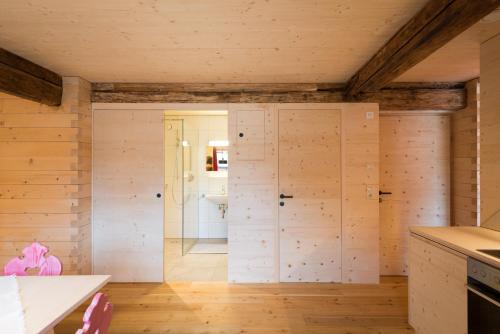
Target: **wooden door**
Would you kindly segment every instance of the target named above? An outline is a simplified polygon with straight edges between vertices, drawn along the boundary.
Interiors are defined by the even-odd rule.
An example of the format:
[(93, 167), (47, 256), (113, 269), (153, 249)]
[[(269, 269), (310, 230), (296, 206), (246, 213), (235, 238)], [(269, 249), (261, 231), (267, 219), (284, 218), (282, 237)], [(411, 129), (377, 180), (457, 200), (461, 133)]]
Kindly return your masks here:
[(389, 195), (382, 195), (382, 201), (380, 205), (380, 275), (408, 275), (408, 242), (410, 226), (445, 226), (449, 224), (450, 216), (450, 128), (449, 115), (407, 115), (403, 116), (393, 115), (380, 116), (380, 190), (393, 193)]
[(284, 106), (279, 109), (279, 193), (294, 197), (280, 199), (279, 215), (280, 245), (280, 282), (341, 282), (341, 111), (332, 109), (288, 109)]
[(93, 257), (95, 274), (110, 274), (114, 282), (163, 282), (163, 214), (164, 202), (162, 196), (164, 174), (163, 133), (163, 112), (159, 110), (94, 110), (93, 162)]

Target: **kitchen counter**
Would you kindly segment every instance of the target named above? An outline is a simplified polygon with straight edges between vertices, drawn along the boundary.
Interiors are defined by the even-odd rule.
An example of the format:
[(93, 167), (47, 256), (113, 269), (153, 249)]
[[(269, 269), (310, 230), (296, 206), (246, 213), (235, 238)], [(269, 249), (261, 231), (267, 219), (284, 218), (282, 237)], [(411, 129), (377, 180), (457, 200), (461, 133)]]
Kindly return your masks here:
[(498, 268), (500, 268), (500, 260), (494, 257), (477, 251), (477, 249), (500, 249), (500, 232), (480, 227), (410, 227), (410, 232), (440, 244), (461, 253)]

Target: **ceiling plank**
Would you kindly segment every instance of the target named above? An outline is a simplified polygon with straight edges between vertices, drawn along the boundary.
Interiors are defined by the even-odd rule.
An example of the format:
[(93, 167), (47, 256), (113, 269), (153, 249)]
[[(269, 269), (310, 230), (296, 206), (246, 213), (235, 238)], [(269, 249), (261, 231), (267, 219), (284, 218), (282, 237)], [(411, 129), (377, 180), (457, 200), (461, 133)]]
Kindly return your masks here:
[[(232, 84), (221, 84), (215, 88), (213, 84), (170, 84), (130, 83), (126, 84), (118, 83), (92, 83), (92, 102), (97, 103), (339, 103), (346, 102), (343, 92), (343, 85), (337, 84), (285, 84), (260, 84), (256, 85)], [(359, 101), (366, 102), (379, 103), (380, 110), (458, 110), (464, 108), (466, 104), (466, 95), (463, 83), (396, 83), (393, 87), (370, 93), (363, 93), (358, 96)]]
[(62, 93), (62, 77), (57, 74), (34, 63), (16, 55), (0, 47), (0, 91), (31, 100), (53, 106), (61, 105)]
[(462, 0), (431, 0), (384, 45), (349, 81), (345, 90), (345, 94), (348, 99), (356, 99), (357, 95), (363, 92), (375, 91), (385, 86), (400, 75), (423, 60), (485, 16), (500, 6), (500, 0), (482, 0), (478, 1)]

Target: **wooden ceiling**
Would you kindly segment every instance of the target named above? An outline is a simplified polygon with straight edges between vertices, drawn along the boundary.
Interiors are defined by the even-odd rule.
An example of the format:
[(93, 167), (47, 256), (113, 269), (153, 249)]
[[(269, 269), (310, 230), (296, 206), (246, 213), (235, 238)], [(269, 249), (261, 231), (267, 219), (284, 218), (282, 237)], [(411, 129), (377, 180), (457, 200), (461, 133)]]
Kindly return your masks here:
[[(188, 0), (92, 0), (78, 1), (56, 0), (0, 0), (0, 43), (2, 47), (65, 76), (75, 75), (96, 82), (268, 83), (315, 82), (345, 82), (405, 23), (425, 4), (428, 0), (246, 0)], [(452, 47), (447, 46), (401, 77), (399, 81), (455, 81), (477, 77), (479, 70), (479, 35), (472, 29), (463, 39), (468, 43), (463, 48), (460, 40)]]
[(423, 61), (412, 68), (395, 80), (402, 82), (437, 81), (465, 81), (479, 77), (480, 64), (479, 61), (480, 44), (483, 42), (500, 33), (500, 11), (498, 10), (478, 23), (473, 26)]

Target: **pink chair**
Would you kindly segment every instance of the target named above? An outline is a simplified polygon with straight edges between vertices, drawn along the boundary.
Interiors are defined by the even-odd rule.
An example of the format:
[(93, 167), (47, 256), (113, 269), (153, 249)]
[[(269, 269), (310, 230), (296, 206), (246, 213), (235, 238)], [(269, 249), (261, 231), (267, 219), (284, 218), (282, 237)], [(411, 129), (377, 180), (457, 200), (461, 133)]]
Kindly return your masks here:
[(106, 334), (110, 324), (112, 316), (113, 306), (109, 302), (107, 296), (104, 294), (99, 292), (94, 296), (92, 301), (85, 313), (83, 319), (84, 324), (82, 328), (77, 330), (76, 334)]
[(61, 274), (62, 268), (61, 262), (54, 256), (45, 257), (45, 255), (48, 251), (48, 249), (37, 242), (36, 242), (22, 250), (23, 256), (21, 257), (15, 257), (6, 264), (4, 268), (4, 274), (8, 275), (27, 276), (27, 269), (39, 268), (38, 276), (56, 276)]

